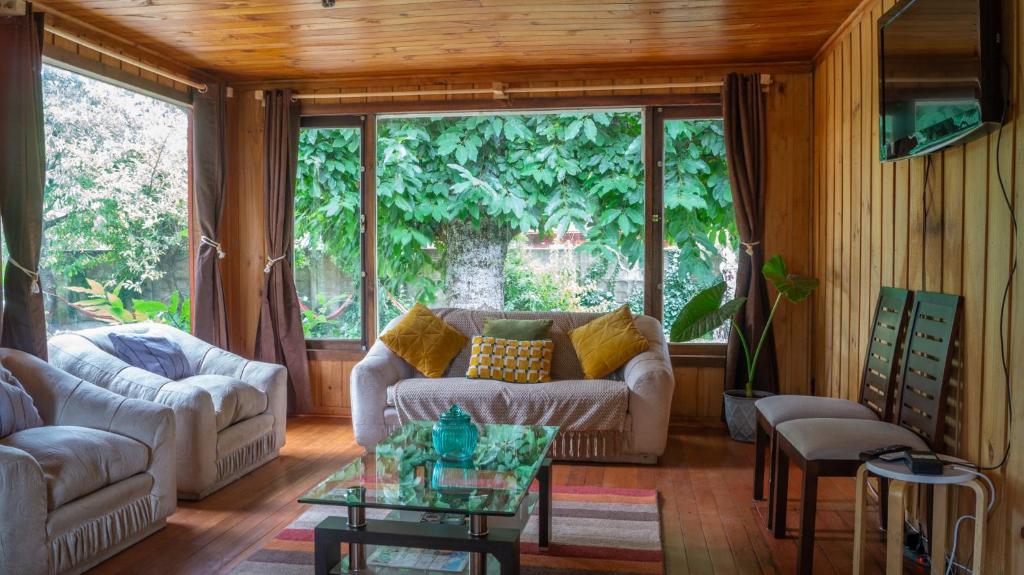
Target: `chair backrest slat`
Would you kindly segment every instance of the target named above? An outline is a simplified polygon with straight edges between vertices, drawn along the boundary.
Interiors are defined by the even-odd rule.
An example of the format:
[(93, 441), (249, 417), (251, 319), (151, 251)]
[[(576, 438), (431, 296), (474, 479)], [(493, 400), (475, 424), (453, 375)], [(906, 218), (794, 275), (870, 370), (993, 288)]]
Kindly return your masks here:
[(911, 300), (911, 291), (889, 287), (882, 287), (879, 292), (872, 320), (872, 327), (861, 380), (860, 402), (873, 411), (881, 421), (888, 421), (892, 415), (893, 397), (896, 387), (895, 381), (898, 373), (898, 362), (900, 348), (905, 331)]
[(901, 392), (899, 398), (898, 424), (912, 430), (928, 442), (933, 450), (939, 448), (944, 432), (947, 387), (951, 375), (955, 341), (958, 334), (962, 304), (961, 296), (928, 292), (918, 292), (915, 296), (908, 325), (902, 363), (901, 382)]

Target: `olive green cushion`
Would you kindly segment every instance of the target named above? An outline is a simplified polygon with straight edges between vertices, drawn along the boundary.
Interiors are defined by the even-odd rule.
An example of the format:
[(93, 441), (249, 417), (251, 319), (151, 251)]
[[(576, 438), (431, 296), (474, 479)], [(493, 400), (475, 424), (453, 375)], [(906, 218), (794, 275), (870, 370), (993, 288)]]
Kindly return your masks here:
[(522, 320), (493, 318), (485, 318), (482, 336), (525, 341), (544, 340), (548, 339), (548, 334), (553, 324), (553, 319)]

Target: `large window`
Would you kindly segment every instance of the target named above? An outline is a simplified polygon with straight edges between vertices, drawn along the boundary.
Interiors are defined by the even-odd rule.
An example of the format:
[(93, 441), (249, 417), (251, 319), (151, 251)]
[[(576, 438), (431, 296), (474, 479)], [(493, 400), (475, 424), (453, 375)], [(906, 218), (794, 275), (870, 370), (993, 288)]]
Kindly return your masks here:
[(98, 325), (154, 320), (190, 330), (188, 239), (188, 114), (180, 107), (47, 65), (43, 77), (47, 164), (47, 178), (44, 199), (44, 239), (40, 273), (43, 286), (48, 329), (51, 333)]
[(377, 243), (381, 326), (416, 302), (457, 307), (547, 311), (609, 310), (626, 302), (642, 314), (644, 208), (641, 115), (638, 110), (588, 113), (498, 114), (446, 117), (391, 117), (378, 122), (378, 236)]
[[(734, 290), (737, 240), (720, 120), (676, 110), (646, 123), (642, 109), (596, 111), (373, 116), (306, 119), (300, 137), (296, 200), (296, 278), (307, 338), (361, 340), (419, 301), (427, 305), (539, 311), (608, 311), (626, 303), (636, 313), (662, 313), (667, 331), (683, 304), (699, 290), (723, 278)], [(652, 193), (645, 175), (646, 146), (656, 146), (663, 176)], [(705, 338), (708, 342), (725, 341), (727, 325)], [(660, 139), (644, 133), (644, 125), (655, 126)], [(655, 258), (657, 266), (645, 267), (645, 255)], [(376, 135), (366, 141), (364, 129)]]

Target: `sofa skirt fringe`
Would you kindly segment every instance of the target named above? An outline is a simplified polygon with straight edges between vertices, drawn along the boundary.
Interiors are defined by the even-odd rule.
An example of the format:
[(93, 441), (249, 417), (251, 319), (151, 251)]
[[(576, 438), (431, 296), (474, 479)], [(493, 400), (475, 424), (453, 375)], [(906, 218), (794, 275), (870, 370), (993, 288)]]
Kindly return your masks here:
[(274, 452), (276, 445), (274, 433), (270, 432), (253, 442), (249, 443), (221, 458), (217, 462), (217, 480), (219, 481), (232, 476), (240, 471), (248, 469), (254, 466)]
[(50, 573), (63, 573), (88, 562), (104, 551), (118, 546), (144, 530), (155, 521), (157, 502), (151, 495), (138, 499), (114, 511), (84, 524), (52, 540), (50, 544)]
[(622, 453), (624, 446), (624, 432), (616, 430), (594, 431), (579, 431), (563, 430), (555, 437), (550, 450), (550, 456), (555, 459), (567, 460), (613, 457)]

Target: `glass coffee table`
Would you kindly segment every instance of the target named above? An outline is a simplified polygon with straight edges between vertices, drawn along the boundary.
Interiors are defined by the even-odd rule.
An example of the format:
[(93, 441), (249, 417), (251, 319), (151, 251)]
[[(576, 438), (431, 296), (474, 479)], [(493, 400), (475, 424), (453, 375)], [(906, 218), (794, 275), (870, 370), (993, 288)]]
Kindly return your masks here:
[[(431, 433), (433, 422), (413, 420), (400, 427), (374, 449), (335, 472), (298, 500), (302, 503), (347, 507), (347, 517), (328, 517), (314, 528), (315, 575), (358, 573), (385, 575), (466, 573), (482, 575), (489, 570), (502, 575), (518, 575), (520, 537), (534, 508), (539, 506), (538, 540), (540, 548), (547, 548), (551, 530), (551, 486), (549, 448), (559, 428), (554, 426), (482, 425), (474, 458), (465, 462), (442, 461), (433, 448)], [(366, 518), (367, 508), (389, 510), (381, 519)], [(348, 544), (348, 554), (343, 558), (340, 544)], [(539, 484), (536, 494), (529, 490), (535, 479)]]

